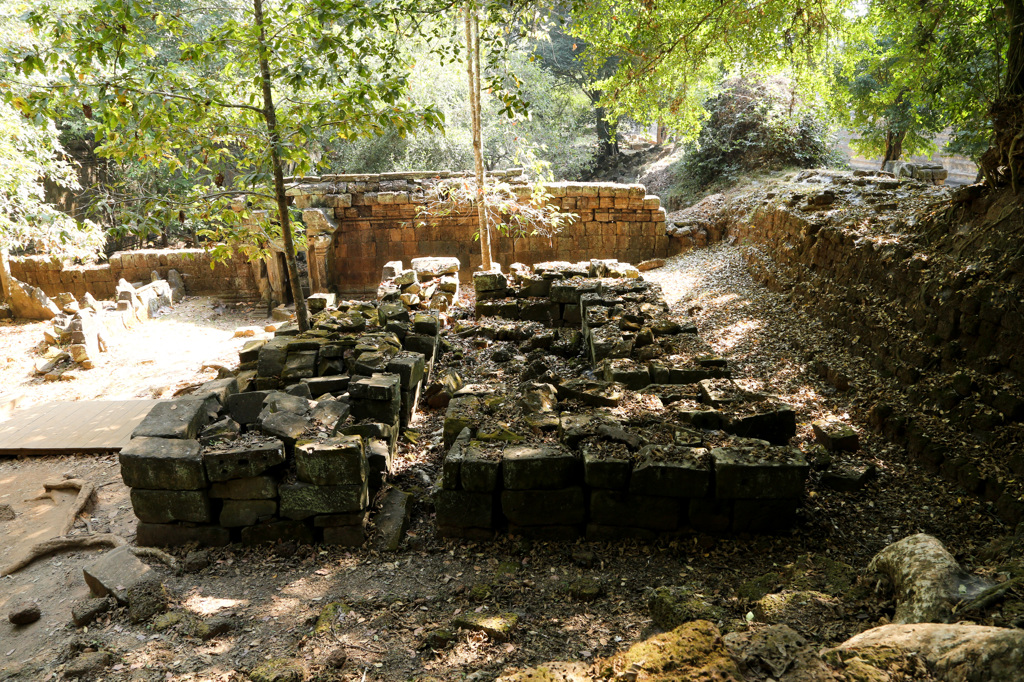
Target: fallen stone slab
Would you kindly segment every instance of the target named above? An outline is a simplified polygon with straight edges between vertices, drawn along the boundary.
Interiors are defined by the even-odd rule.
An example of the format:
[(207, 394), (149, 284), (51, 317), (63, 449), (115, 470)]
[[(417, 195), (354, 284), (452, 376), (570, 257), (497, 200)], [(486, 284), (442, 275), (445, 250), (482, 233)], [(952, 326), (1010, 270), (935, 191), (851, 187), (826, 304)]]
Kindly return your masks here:
[(128, 546), (122, 546), (109, 551), (97, 560), (86, 566), (83, 571), (85, 581), (94, 596), (99, 597), (113, 596), (120, 604), (128, 604), (128, 591), (137, 584), (158, 578), (156, 573), (133, 554)]
[(502, 473), (503, 487), (508, 490), (537, 490), (565, 488), (579, 482), (582, 477), (582, 462), (578, 454), (560, 448), (544, 445), (513, 445), (506, 448), (502, 458)]
[(848, 451), (853, 452), (859, 449), (859, 438), (857, 433), (851, 426), (837, 421), (819, 420), (811, 423), (816, 441), (831, 451)]
[(322, 442), (310, 443), (296, 447), (295, 458), (298, 479), (303, 482), (320, 485), (359, 485), (366, 481), (368, 465), (363, 446), (363, 439), (357, 435), (337, 436)]
[(715, 475), (715, 496), (719, 499), (797, 499), (802, 497), (809, 466), (803, 455), (798, 449), (789, 447), (771, 447), (764, 445), (740, 445), (716, 448), (711, 451)]
[(80, 627), (88, 625), (92, 622), (99, 616), (106, 612), (112, 607), (114, 602), (110, 598), (104, 597), (98, 597), (81, 600), (74, 603), (72, 607), (72, 621), (75, 626)]
[(200, 429), (208, 422), (209, 416), (204, 399), (199, 397), (184, 397), (170, 401), (157, 403), (133, 431), (132, 438), (147, 437), (195, 439)]
[(269, 392), (265, 391), (250, 391), (228, 395), (226, 405), (229, 416), (239, 424), (248, 425), (257, 422)]
[(382, 551), (394, 552), (398, 550), (409, 524), (411, 494), (403, 492), (397, 488), (391, 488), (385, 496), (375, 517), (376, 534), (373, 540), (373, 548)]
[(706, 449), (675, 446), (649, 445), (641, 449), (637, 455), (637, 463), (632, 472), (629, 489), (631, 493), (656, 496), (684, 498), (701, 498), (707, 493), (711, 479), (708, 451)]

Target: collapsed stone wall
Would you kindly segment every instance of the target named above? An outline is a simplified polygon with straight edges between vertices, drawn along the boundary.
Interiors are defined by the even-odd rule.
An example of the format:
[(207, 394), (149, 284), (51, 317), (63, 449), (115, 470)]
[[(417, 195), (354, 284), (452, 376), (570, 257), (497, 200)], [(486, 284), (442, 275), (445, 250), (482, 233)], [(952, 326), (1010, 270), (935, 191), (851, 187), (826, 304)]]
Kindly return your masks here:
[[(799, 449), (787, 445), (797, 429), (794, 410), (769, 396), (741, 390), (731, 379), (724, 359), (714, 356), (691, 322), (671, 316), (658, 286), (639, 278), (636, 267), (614, 261), (514, 265), (509, 276), (496, 272), (474, 274), (479, 324), (456, 327), (459, 337), (516, 340), (537, 353), (588, 358), (592, 371), (576, 377), (554, 374), (538, 357), (523, 370), (536, 378), (519, 385), (520, 396), (512, 394), (505, 383), (458, 385), (457, 374), (448, 376), (449, 399), (443, 430), (446, 452), (436, 504), (438, 531), (449, 538), (487, 539), (502, 531), (547, 539), (570, 539), (583, 535), (594, 540), (650, 537), (690, 529), (712, 532), (770, 532), (790, 527), (801, 504), (808, 465)], [(623, 419), (610, 411), (633, 402), (632, 419)]]
[[(137, 542), (142, 545), (257, 543), (285, 540), (358, 546), (364, 542), (372, 498), (391, 472), (400, 429), (414, 418), (426, 373), (438, 347), (439, 316), (403, 304), (388, 290), (385, 301), (336, 301), (333, 294), (314, 294), (308, 299), (313, 328), (301, 334), (291, 321), (278, 327), (273, 338), (248, 341), (240, 352), (237, 376), (206, 383), (191, 395), (156, 406), (134, 432), (132, 441), (120, 453), (121, 470), (139, 523)], [(411, 271), (425, 284), (451, 268), (453, 259), (417, 259)]]
[(149, 282), (154, 271), (166, 280), (169, 270), (176, 270), (184, 280), (188, 293), (194, 295), (213, 295), (228, 301), (259, 301), (262, 295), (260, 285), (260, 263), (250, 263), (242, 256), (236, 255), (226, 262), (213, 262), (208, 252), (202, 249), (149, 249), (114, 253), (106, 264), (78, 265), (67, 263), (44, 256), (28, 256), (10, 259), (11, 276), (21, 281), (41, 289), (50, 297), (67, 292), (82, 300), (87, 293), (98, 299), (116, 299), (118, 282), (123, 279), (129, 282)]
[[(370, 175), (330, 175), (319, 177), (288, 178), (293, 185), (288, 191), (294, 206), (301, 209), (309, 240), (308, 256), (312, 291), (347, 294), (375, 292), (385, 263), (417, 256), (457, 256), (466, 275), (480, 266), (479, 242), (474, 239), (479, 224), (475, 210), (428, 218), (419, 215), (425, 189), (438, 181), (460, 176), (449, 172), (417, 172)], [(555, 260), (577, 261), (586, 258), (612, 258), (635, 263), (676, 253), (665, 233), (665, 212), (656, 196), (648, 195), (642, 185), (561, 182), (545, 185), (551, 204), (573, 216), (573, 222), (551, 238), (540, 236), (508, 237), (496, 234), (492, 238), (493, 259), (506, 268), (514, 262), (530, 264)], [(524, 200), (531, 194), (518, 170), (490, 173), (491, 178), (509, 183)]]
[[(724, 239), (742, 245), (753, 276), (776, 291), (785, 291), (846, 337), (851, 352), (866, 359), (882, 376), (891, 379), (924, 414), (905, 414), (886, 401), (875, 405), (868, 416), (875, 428), (908, 447), (909, 456), (920, 465), (993, 503), (997, 514), (1013, 525), (1024, 518), (1024, 501), (1011, 479), (1024, 474), (1024, 454), (988, 458), (984, 472), (977, 463), (951, 452), (942, 440), (955, 429), (991, 451), (1011, 449), (1024, 414), (1024, 354), (1020, 353), (1024, 316), (1017, 302), (1024, 283), (1019, 244), (998, 242), (998, 231), (971, 233), (971, 217), (1012, 215), (1006, 203), (980, 196), (977, 186), (962, 188), (950, 197), (944, 191), (882, 173), (859, 171), (852, 173), (804, 171), (785, 182), (767, 185), (729, 200), (717, 194), (692, 208), (668, 229), (683, 249)], [(841, 389), (852, 379), (819, 362), (814, 368)], [(945, 207), (919, 224), (910, 208)], [(957, 240), (955, 250), (946, 241)]]

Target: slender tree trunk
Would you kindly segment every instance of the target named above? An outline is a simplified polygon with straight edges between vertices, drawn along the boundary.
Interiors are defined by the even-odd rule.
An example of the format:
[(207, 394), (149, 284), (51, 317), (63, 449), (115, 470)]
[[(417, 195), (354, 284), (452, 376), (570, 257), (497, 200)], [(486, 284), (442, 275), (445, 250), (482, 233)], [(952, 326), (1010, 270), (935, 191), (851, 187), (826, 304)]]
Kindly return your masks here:
[(5, 302), (10, 300), (11, 292), (11, 276), (7, 250), (6, 247), (0, 246), (0, 302)]
[(884, 170), (886, 162), (897, 161), (902, 157), (902, 144), (906, 135), (906, 131), (890, 130), (886, 132), (886, 143), (885, 154), (880, 168)]
[(1024, 96), (1024, 0), (1003, 0), (1008, 24), (1007, 69), (1005, 87), (1007, 96), (1018, 97)]
[(482, 263), (481, 267), (483, 271), (489, 271), (492, 267), (492, 259), (489, 228), (485, 203), (485, 179), (482, 149), (479, 27), (476, 11), (469, 1), (465, 7), (464, 15), (467, 55), (467, 71), (470, 93), (470, 107), (476, 181), (476, 196)]
[(617, 140), (615, 134), (615, 125), (606, 119), (606, 111), (604, 107), (595, 107), (594, 111), (596, 119), (596, 133), (598, 138), (599, 148), (599, 157), (605, 159), (616, 156), (620, 153)]
[(271, 87), (271, 79), (267, 49), (262, 0), (253, 0), (255, 21), (259, 31), (259, 61), (264, 105), (263, 112), (269, 136), (273, 175), (285, 256), (293, 298), (295, 303), (298, 327), (301, 332), (309, 329), (308, 311), (302, 292), (296, 260), (295, 250), (289, 215), (280, 151), (281, 141)]

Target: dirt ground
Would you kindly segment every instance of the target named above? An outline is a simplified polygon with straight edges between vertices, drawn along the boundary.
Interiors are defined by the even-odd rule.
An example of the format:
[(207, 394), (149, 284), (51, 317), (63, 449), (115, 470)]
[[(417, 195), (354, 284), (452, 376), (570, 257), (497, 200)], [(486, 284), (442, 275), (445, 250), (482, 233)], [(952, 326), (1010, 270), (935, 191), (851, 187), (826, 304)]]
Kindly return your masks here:
[[(73, 655), (93, 648), (112, 652), (113, 662), (96, 680), (238, 681), (261, 662), (278, 657), (295, 657), (319, 680), (398, 681), (432, 676), (444, 680), (491, 680), (503, 670), (554, 660), (588, 660), (613, 653), (654, 632), (646, 601), (649, 589), (662, 585), (682, 585), (724, 613), (718, 620), (724, 632), (763, 626), (750, 620), (753, 605), (740, 588), (809, 554), (841, 561), (860, 571), (883, 546), (917, 531), (936, 535), (968, 568), (979, 568), (974, 555), (989, 540), (1006, 532), (983, 503), (907, 465), (903, 453), (866, 429), (866, 411), (887, 385), (863, 362), (844, 356), (825, 329), (749, 279), (737, 249), (722, 245), (672, 258), (666, 267), (646, 274), (662, 283), (674, 308), (692, 315), (704, 337), (729, 361), (740, 381), (794, 403), (799, 413), (797, 445), (810, 448), (810, 420), (827, 414), (851, 423), (861, 435), (861, 451), (847, 455), (847, 464), (875, 464), (879, 476), (860, 492), (840, 493), (820, 485), (820, 472), (812, 472), (800, 523), (790, 533), (772, 536), (681, 535), (649, 543), (533, 542), (507, 536), (487, 545), (435, 538), (429, 492), (440, 471), (440, 412), (424, 412), (412, 427), (424, 435), (416, 444), (402, 443), (394, 484), (417, 494), (407, 543), (395, 554), (282, 544), (272, 548), (230, 547), (211, 551), (212, 564), (198, 573), (175, 574), (155, 563), (172, 595), (172, 608), (199, 618), (225, 616), (233, 629), (206, 642), (181, 625), (158, 631), (151, 624), (131, 626), (123, 610), (115, 610), (87, 628), (75, 628), (68, 620), (72, 601), (87, 596), (81, 569), (103, 550), (66, 553), (44, 558), (0, 582), (0, 615), (20, 597), (39, 600), (44, 618), (32, 625), (16, 627), (0, 619), (0, 680), (61, 679)], [(0, 382), (16, 378), (36, 400), (73, 397), (156, 395), (213, 376), (198, 371), (203, 362), (228, 364), (241, 339), (225, 338), (235, 326), (254, 323), (244, 314), (215, 314), (209, 303), (196, 300), (180, 307), (192, 316), (187, 340), (170, 332), (190, 325), (184, 320), (153, 321), (143, 334), (167, 346), (140, 356), (139, 367), (130, 367), (126, 350), (109, 368), (111, 385), (105, 390), (90, 377), (54, 386), (26, 380), (40, 325), (5, 326), (1, 354), (21, 369), (3, 368)], [(0, 460), (0, 504), (10, 504), (18, 516), (1, 524), (0, 564), (6, 563), (30, 534), (42, 539), (57, 521), (54, 506), (30, 500), (46, 481), (74, 474), (102, 486), (87, 519), (94, 532), (110, 531), (132, 540), (135, 522), (114, 456)], [(844, 600), (840, 609), (790, 625), (822, 647), (888, 620), (893, 604), (865, 593)], [(424, 648), (427, 638), (469, 611), (516, 614), (518, 621), (508, 642), (492, 640), (483, 634), (458, 631), (448, 645)], [(849, 369), (851, 389), (842, 393), (821, 381), (806, 365), (822, 356)], [(486, 371), (488, 349), (467, 348), (460, 372)], [(334, 601), (350, 606), (318, 633), (313, 630), (318, 616)], [(586, 601), (572, 584), (583, 578), (598, 586), (598, 597)], [(172, 549), (182, 559), (190, 547)]]

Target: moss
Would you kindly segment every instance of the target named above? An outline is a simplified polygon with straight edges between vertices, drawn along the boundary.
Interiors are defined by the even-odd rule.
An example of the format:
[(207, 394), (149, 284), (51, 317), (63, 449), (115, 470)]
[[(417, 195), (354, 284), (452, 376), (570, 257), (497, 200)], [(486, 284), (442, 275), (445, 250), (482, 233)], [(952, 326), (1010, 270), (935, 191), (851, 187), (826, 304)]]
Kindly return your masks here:
[(473, 601), (480, 602), (484, 602), (491, 598), (492, 594), (492, 589), (490, 585), (486, 583), (476, 583), (469, 590), (469, 596)]
[(500, 682), (590, 682), (594, 679), (590, 672), (590, 667), (582, 663), (560, 662), (551, 662), (535, 668), (519, 671), (500, 677)]
[(800, 616), (827, 616), (833, 614), (838, 604), (835, 599), (821, 592), (810, 590), (804, 590), (796, 591), (787, 590), (767, 595), (758, 601), (753, 610), (755, 616), (759, 621), (768, 623), (793, 622), (798, 621)]
[(737, 588), (737, 595), (742, 600), (750, 602), (756, 602), (764, 596), (773, 592), (782, 582), (782, 575), (777, 572), (769, 572), (757, 577), (746, 581)]
[(335, 626), (340, 617), (343, 617), (352, 611), (352, 608), (343, 602), (331, 602), (324, 606), (319, 615), (313, 629), (313, 634), (319, 636), (330, 634)]
[(304, 682), (308, 676), (308, 672), (302, 661), (292, 658), (278, 658), (266, 662), (258, 666), (248, 674), (252, 682)]
[(568, 585), (567, 590), (570, 597), (578, 601), (588, 602), (593, 601), (603, 596), (604, 592), (603, 586), (596, 580), (590, 577), (584, 577), (574, 581)]
[(424, 637), (421, 644), (421, 648), (437, 650), (443, 649), (453, 642), (457, 638), (455, 633), (451, 630), (447, 628), (438, 628), (428, 632)]
[(510, 580), (518, 573), (520, 566), (519, 562), (507, 561), (501, 561), (498, 565), (495, 571), (495, 580)]
[(685, 623), (697, 620), (705, 620), (718, 621), (725, 617), (725, 610), (713, 605), (696, 595), (689, 589), (682, 587), (670, 587), (666, 586), (655, 589), (648, 598), (648, 607), (654, 622), (658, 627), (664, 630), (671, 630)]
[(458, 628), (483, 632), (496, 641), (507, 641), (518, 622), (518, 615), (509, 612), (492, 614), (471, 612), (462, 614), (453, 621), (453, 625)]
[(638, 672), (637, 679), (654, 682), (663, 682), (683, 680), (706, 680), (720, 682), (744, 680), (736, 664), (729, 654), (716, 627), (708, 621), (698, 620), (633, 645), (628, 651), (604, 660), (598, 665), (602, 677), (610, 678), (629, 671)]
[(153, 619), (152, 626), (153, 629), (159, 631), (165, 630), (178, 624), (185, 618), (184, 614), (179, 611), (172, 611), (158, 615)]

